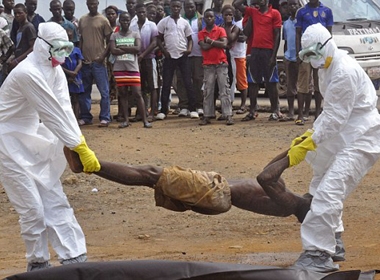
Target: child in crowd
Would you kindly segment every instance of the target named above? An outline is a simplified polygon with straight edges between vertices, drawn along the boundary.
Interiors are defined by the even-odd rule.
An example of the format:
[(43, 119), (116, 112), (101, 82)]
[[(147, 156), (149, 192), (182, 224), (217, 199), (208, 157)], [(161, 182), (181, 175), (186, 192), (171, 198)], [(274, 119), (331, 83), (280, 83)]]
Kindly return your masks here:
[(210, 123), (210, 118), (215, 115), (214, 91), (215, 81), (217, 81), (219, 92), (219, 98), (221, 102), (222, 116), (225, 117), (227, 125), (233, 125), (234, 123), (232, 117), (232, 106), (229, 93), (228, 74), (228, 69), (227, 58), (224, 50), (227, 45), (227, 35), (225, 29), (215, 25), (215, 18), (213, 10), (209, 9), (204, 12), (204, 19), (206, 26), (203, 30), (198, 33), (199, 43), (201, 47), (204, 60), (203, 59), (204, 75), (204, 99), (203, 103), (204, 115), (202, 121), (198, 124), (202, 125), (206, 125)]
[[(71, 99), (72, 106), (74, 114), (77, 120), (79, 120), (79, 94), (84, 93), (84, 88), (82, 80), (82, 75), (80, 71), (82, 67), (82, 63), (83, 57), (81, 51), (78, 47), (75, 47), (69, 57), (66, 57), (65, 62), (62, 66), (62, 68), (66, 75), (68, 83), (69, 91)], [(70, 41), (72, 42), (73, 38), (73, 30), (69, 29), (66, 29), (67, 34)]]

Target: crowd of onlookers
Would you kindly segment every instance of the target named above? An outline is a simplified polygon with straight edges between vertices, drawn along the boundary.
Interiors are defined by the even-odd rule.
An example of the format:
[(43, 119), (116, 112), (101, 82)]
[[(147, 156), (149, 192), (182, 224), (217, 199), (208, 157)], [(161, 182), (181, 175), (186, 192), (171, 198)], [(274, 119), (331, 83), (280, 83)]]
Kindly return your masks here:
[[(320, 114), (322, 98), (319, 92), (316, 71), (308, 64), (302, 65), (297, 56), (300, 46), (300, 37), (306, 26), (295, 16), (299, 6), (298, 0), (262, 1), (250, 1), (249, 7), (244, 0), (234, 0), (232, 4), (224, 4), (224, 0), (213, 0), (211, 8), (204, 10), (203, 2), (198, 0), (153, 0), (149, 3), (127, 0), (125, 7), (108, 6), (103, 12), (98, 10), (99, 0), (86, 0), (89, 13), (78, 18), (74, 17), (76, 3), (72, 0), (52, 0), (49, 5), (52, 16), (49, 20), (62, 25), (75, 46), (74, 50), (62, 65), (66, 75), (74, 112), (80, 126), (92, 124), (91, 103), (92, 86), (95, 82), (100, 94), (99, 127), (107, 127), (112, 120), (116, 120), (121, 128), (129, 127), (131, 121), (142, 121), (145, 128), (150, 128), (154, 120), (163, 120), (171, 113), (179, 116), (200, 119), (199, 125), (208, 125), (216, 116), (228, 125), (234, 124), (233, 114), (245, 114), (241, 121), (251, 121), (257, 117), (257, 99), (260, 88), (264, 83), (271, 105), (270, 121), (292, 121), (301, 126), (309, 117), (310, 102), (313, 90), (316, 103), (316, 117)], [(38, 33), (38, 25), (46, 20), (36, 13), (37, 0), (25, 0), (24, 4), (14, 4), (14, 0), (3, 0), (0, 17), (1, 55), (1, 68), (0, 83), (4, 81), (8, 73), (33, 50), (33, 45)], [(284, 61), (286, 68), (288, 109), (286, 115), (280, 112), (277, 85), (279, 80), (276, 60), (281, 38), (285, 40)], [(176, 92), (179, 101), (177, 108), (173, 110), (170, 105), (172, 88)], [(110, 102), (117, 98), (118, 110), (117, 115), (111, 116)], [(317, 0), (310, 0), (311, 8), (330, 10)], [(240, 92), (241, 102), (238, 108), (232, 108), (236, 90)], [(296, 95), (298, 103), (298, 118), (295, 117), (294, 105)], [(332, 13), (331, 17), (323, 24), (331, 31)], [(135, 116), (130, 116), (133, 107), (137, 108)], [(251, 105), (245, 104), (248, 97)]]

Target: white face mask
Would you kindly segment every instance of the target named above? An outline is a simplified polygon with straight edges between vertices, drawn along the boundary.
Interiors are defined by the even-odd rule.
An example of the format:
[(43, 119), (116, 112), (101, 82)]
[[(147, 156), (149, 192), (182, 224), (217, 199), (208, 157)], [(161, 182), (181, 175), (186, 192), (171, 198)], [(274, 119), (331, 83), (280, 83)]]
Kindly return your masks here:
[(310, 59), (310, 63), (313, 68), (317, 69), (324, 68), (325, 63), (325, 59), (322, 57), (317, 59), (311, 58)]

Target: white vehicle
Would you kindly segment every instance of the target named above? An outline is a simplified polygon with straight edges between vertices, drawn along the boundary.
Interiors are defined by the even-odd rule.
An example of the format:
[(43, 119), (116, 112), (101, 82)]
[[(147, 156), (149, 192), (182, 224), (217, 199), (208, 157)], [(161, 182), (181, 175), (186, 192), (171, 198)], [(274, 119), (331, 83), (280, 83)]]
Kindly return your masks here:
[[(331, 9), (333, 13), (334, 23), (332, 30), (334, 40), (339, 49), (345, 50), (354, 58), (355, 58), (373, 81), (377, 88), (380, 84), (380, 0), (320, 0), (323, 4)], [(286, 77), (282, 61), (283, 57), (283, 45), (281, 45), (279, 51), (279, 57), (278, 57), (280, 81), (279, 86), (279, 92), (281, 96), (286, 90)], [(308, 0), (300, 0), (301, 6), (307, 5)]]

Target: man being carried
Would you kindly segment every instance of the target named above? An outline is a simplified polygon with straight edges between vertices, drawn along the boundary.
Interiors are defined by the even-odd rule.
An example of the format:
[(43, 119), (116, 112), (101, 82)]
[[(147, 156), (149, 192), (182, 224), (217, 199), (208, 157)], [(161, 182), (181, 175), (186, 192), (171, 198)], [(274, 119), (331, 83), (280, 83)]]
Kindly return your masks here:
[[(301, 223), (310, 207), (311, 199), (302, 197), (294, 194), (287, 189), (283, 180), (280, 176), (289, 165), (289, 160), (286, 151), (274, 158), (263, 170), (258, 177), (260, 184), (255, 179), (244, 179), (228, 180), (216, 172), (209, 172), (186, 169), (176, 166), (164, 168), (149, 165), (141, 166), (136, 166), (110, 162), (100, 161), (101, 169), (93, 174), (117, 183), (134, 186), (146, 186), (154, 189), (156, 205), (174, 211), (182, 212), (187, 210), (191, 210), (202, 214), (213, 215), (227, 212), (233, 206), (260, 214), (284, 217), (294, 214)], [(83, 167), (76, 153), (65, 147), (64, 151), (71, 170), (76, 173), (83, 172)]]

